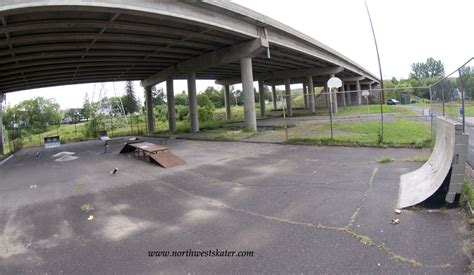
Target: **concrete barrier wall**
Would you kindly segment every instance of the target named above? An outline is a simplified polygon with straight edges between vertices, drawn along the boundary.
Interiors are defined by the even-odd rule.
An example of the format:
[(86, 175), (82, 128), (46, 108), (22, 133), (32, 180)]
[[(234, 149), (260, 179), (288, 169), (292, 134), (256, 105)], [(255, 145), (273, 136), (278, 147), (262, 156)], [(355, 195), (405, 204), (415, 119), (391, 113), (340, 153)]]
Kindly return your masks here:
[(403, 208), (415, 205), (424, 201), (434, 194), (441, 186), (451, 170), (451, 174), (448, 192), (445, 199), (449, 203), (454, 202), (456, 195), (460, 193), (463, 180), (464, 180), (464, 170), (467, 158), (468, 135), (462, 133), (462, 124), (442, 117), (436, 117), (436, 141), (434, 149), (428, 160), (421, 168), (406, 174), (401, 175), (398, 199), (397, 208)]

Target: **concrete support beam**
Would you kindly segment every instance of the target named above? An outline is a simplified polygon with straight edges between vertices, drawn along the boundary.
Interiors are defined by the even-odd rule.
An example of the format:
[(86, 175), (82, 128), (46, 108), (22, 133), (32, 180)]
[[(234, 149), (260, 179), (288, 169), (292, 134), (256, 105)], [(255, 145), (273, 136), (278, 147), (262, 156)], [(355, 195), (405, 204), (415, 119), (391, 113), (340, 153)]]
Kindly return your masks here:
[(277, 108), (277, 100), (276, 89), (275, 85), (271, 85), (272, 89), (272, 96), (273, 110), (276, 110)]
[(350, 91), (351, 90), (351, 86), (349, 85), (348, 84), (346, 89), (347, 91), (347, 105), (350, 106), (352, 105), (352, 99), (351, 97), (352, 95)]
[(308, 97), (307, 88), (305, 83), (302, 83), (303, 91), (304, 105), (304, 109), (308, 109)]
[(264, 87), (264, 83), (263, 81), (259, 81), (259, 97), (260, 109), (260, 113), (262, 118), (265, 117), (265, 96)]
[(309, 108), (312, 114), (313, 113), (315, 112), (315, 97), (313, 81), (312, 76), (307, 76), (308, 91), (309, 97)]
[(4, 94), (2, 93), (0, 93), (0, 155), (3, 155), (4, 153), (4, 145), (3, 128), (3, 124), (2, 109), (4, 97)]
[[(252, 58), (258, 55), (269, 47), (269, 44), (267, 40), (263, 38), (257, 38), (250, 41), (244, 42), (195, 57), (169, 67), (148, 77), (141, 82), (141, 85), (145, 87), (159, 83), (171, 76), (180, 73), (190, 73), (200, 69), (217, 66), (217, 65), (231, 63), (236, 61), (244, 57), (248, 57)], [(226, 83), (229, 84), (236, 84), (234, 83)]]
[(356, 81), (357, 98), (357, 105), (361, 105), (362, 104), (361, 97), (361, 88), (360, 81)]
[[(277, 71), (266, 73), (262, 73), (254, 75), (254, 80), (264, 80), (283, 79), (288, 77), (291, 78), (297, 78), (304, 77), (308, 75), (315, 76), (321, 76), (330, 74), (334, 74), (342, 72), (345, 69), (341, 67), (330, 67), (326, 68), (321, 68), (299, 69), (287, 70), (281, 71)], [(235, 84), (241, 82), (241, 79), (237, 77), (238, 78), (233, 78), (218, 80), (215, 82), (218, 84)]]
[(290, 118), (293, 115), (292, 110), (292, 101), (291, 92), (291, 88), (290, 84), (291, 82), (289, 77), (288, 76), (285, 80), (285, 93), (286, 101), (287, 113)]
[(149, 87), (145, 87), (146, 108), (147, 120), (147, 128), (149, 133), (153, 133), (155, 130), (154, 116), (153, 111), (152, 92), (152, 86), (147, 86)]
[(257, 127), (255, 109), (255, 101), (253, 87), (252, 59), (248, 57), (240, 58), (241, 73), (242, 85), (244, 101), (244, 124), (245, 128), (256, 131)]
[(230, 89), (230, 85), (224, 85), (224, 98), (226, 114), (226, 120), (231, 120), (231, 104)]
[(188, 95), (189, 107), (189, 112), (190, 122), (191, 132), (196, 133), (194, 132), (199, 132), (199, 124), (198, 107), (197, 102), (196, 81), (196, 76), (195, 72), (191, 72), (187, 74)]
[(175, 132), (176, 130), (176, 117), (174, 101), (174, 91), (173, 78), (169, 78), (166, 82), (167, 94), (167, 99), (168, 115), (169, 131), (171, 132)]
[(340, 79), (344, 82), (353, 82), (365, 80), (367, 78), (364, 76), (355, 76), (351, 77), (341, 77)]
[(346, 105), (346, 94), (345, 89), (343, 84), (341, 87), (341, 95), (340, 93), (341, 97), (340, 95), (341, 100), (341, 104), (344, 108)]

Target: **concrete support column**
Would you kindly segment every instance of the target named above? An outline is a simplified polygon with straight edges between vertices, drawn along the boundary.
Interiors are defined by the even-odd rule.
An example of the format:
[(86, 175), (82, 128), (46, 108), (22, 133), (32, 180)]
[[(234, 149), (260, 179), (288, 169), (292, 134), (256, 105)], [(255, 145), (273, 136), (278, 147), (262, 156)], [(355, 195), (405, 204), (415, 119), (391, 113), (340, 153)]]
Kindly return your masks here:
[(231, 105), (230, 90), (230, 86), (228, 85), (224, 85), (224, 98), (226, 114), (226, 120), (231, 120)]
[(264, 83), (263, 81), (259, 81), (259, 97), (260, 109), (260, 113), (262, 118), (265, 117), (265, 96), (264, 87)]
[(329, 97), (329, 88), (328, 90), (327, 81), (324, 85), (324, 89), (325, 103), (325, 107), (328, 107), (329, 109), (329, 102), (330, 104)]
[(286, 99), (287, 113), (290, 117), (293, 115), (292, 110), (292, 102), (290, 82), (290, 78), (287, 77), (285, 80), (285, 93)]
[(4, 95), (3, 93), (0, 93), (0, 155), (3, 155), (4, 153), (4, 145), (3, 128), (3, 123), (2, 110)]
[(311, 112), (311, 113), (315, 113), (315, 96), (314, 89), (313, 80), (312, 76), (307, 76), (307, 80), (309, 99), (309, 108)]
[(257, 130), (256, 116), (255, 111), (255, 101), (253, 87), (252, 59), (248, 57), (240, 59), (241, 73), (242, 84), (244, 103), (244, 121), (245, 128), (252, 130)]
[(272, 96), (273, 110), (276, 110), (277, 108), (277, 101), (276, 88), (274, 84), (272, 86)]
[(341, 88), (341, 102), (342, 106), (344, 106), (345, 108), (346, 104), (346, 95), (344, 85), (342, 85)]
[(309, 106), (308, 101), (308, 97), (307, 88), (305, 83), (302, 83), (303, 90), (304, 102), (304, 109), (308, 109)]
[(168, 78), (166, 82), (167, 96), (168, 117), (169, 129), (170, 132), (175, 132), (176, 130), (176, 117), (174, 99), (174, 91), (173, 78)]
[(196, 82), (196, 76), (195, 72), (191, 72), (187, 74), (188, 95), (189, 107), (189, 112), (190, 122), (191, 132), (199, 132), (199, 124), (198, 107), (197, 103)]
[(360, 81), (356, 81), (357, 98), (357, 105), (361, 105), (362, 104), (361, 95), (361, 88)]
[(152, 86), (147, 86), (149, 87), (145, 87), (146, 110), (147, 118), (148, 133), (153, 133), (155, 130), (154, 116), (153, 111), (152, 92)]
[(346, 89), (347, 91), (347, 105), (350, 106), (352, 105), (352, 99), (351, 97), (352, 95), (350, 91), (351, 90), (351, 86), (349, 85), (348, 84)]

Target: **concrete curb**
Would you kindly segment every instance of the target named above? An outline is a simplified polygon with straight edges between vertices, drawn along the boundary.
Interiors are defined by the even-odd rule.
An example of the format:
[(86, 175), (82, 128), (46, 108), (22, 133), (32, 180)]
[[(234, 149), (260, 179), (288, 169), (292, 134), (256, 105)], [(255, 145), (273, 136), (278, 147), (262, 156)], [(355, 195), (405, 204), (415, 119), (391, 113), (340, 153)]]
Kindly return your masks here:
[(2, 161), (0, 161), (0, 166), (1, 166), (11, 159), (12, 158), (14, 157), (14, 154), (11, 155)]

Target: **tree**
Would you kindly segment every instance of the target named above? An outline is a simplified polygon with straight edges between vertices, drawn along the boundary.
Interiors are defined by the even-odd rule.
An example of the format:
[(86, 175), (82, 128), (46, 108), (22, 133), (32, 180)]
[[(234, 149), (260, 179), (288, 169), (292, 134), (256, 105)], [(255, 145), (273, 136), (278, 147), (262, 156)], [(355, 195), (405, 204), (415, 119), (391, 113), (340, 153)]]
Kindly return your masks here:
[(135, 95), (134, 89), (132, 81), (127, 81), (126, 83), (125, 92), (125, 96), (123, 99), (123, 104), (124, 110), (126, 114), (133, 114), (139, 111), (139, 103)]
[(243, 104), (243, 92), (240, 90), (236, 90), (235, 93), (235, 101), (238, 106), (242, 106)]
[(204, 94), (208, 96), (208, 97), (215, 107), (216, 108), (220, 108), (224, 107), (225, 103), (224, 98), (224, 92), (222, 88), (220, 91), (216, 90), (213, 86), (210, 86), (206, 88), (206, 90), (202, 93)]
[(84, 99), (82, 110), (82, 115), (88, 122), (91, 117), (93, 112), (93, 107), (89, 99), (88, 93), (86, 93)]
[(80, 121), (82, 117), (82, 109), (80, 108), (70, 108), (65, 111), (64, 114), (63, 120), (66, 122), (75, 123), (80, 122)]
[(175, 105), (187, 106), (188, 104), (188, 97), (185, 91), (182, 91), (182, 93), (175, 95)]
[(417, 63), (413, 63), (411, 67), (412, 68), (412, 72), (410, 73), (410, 77), (413, 78), (417, 79), (426, 78), (430, 78), (444, 76), (445, 72), (443, 63), (439, 60), (436, 60), (431, 57), (427, 59), (425, 63), (421, 62)]
[(29, 132), (36, 133), (44, 132), (48, 126), (59, 123), (61, 118), (60, 107), (54, 99), (46, 99), (42, 97), (38, 97), (33, 99), (23, 101), (11, 108), (7, 108), (6, 112), (6, 116), (4, 124), (10, 128), (15, 127), (20, 127)]
[(153, 106), (160, 105), (164, 104), (165, 102), (165, 94), (163, 88), (161, 88), (157, 89), (156, 86), (153, 86), (152, 89), (152, 100)]

